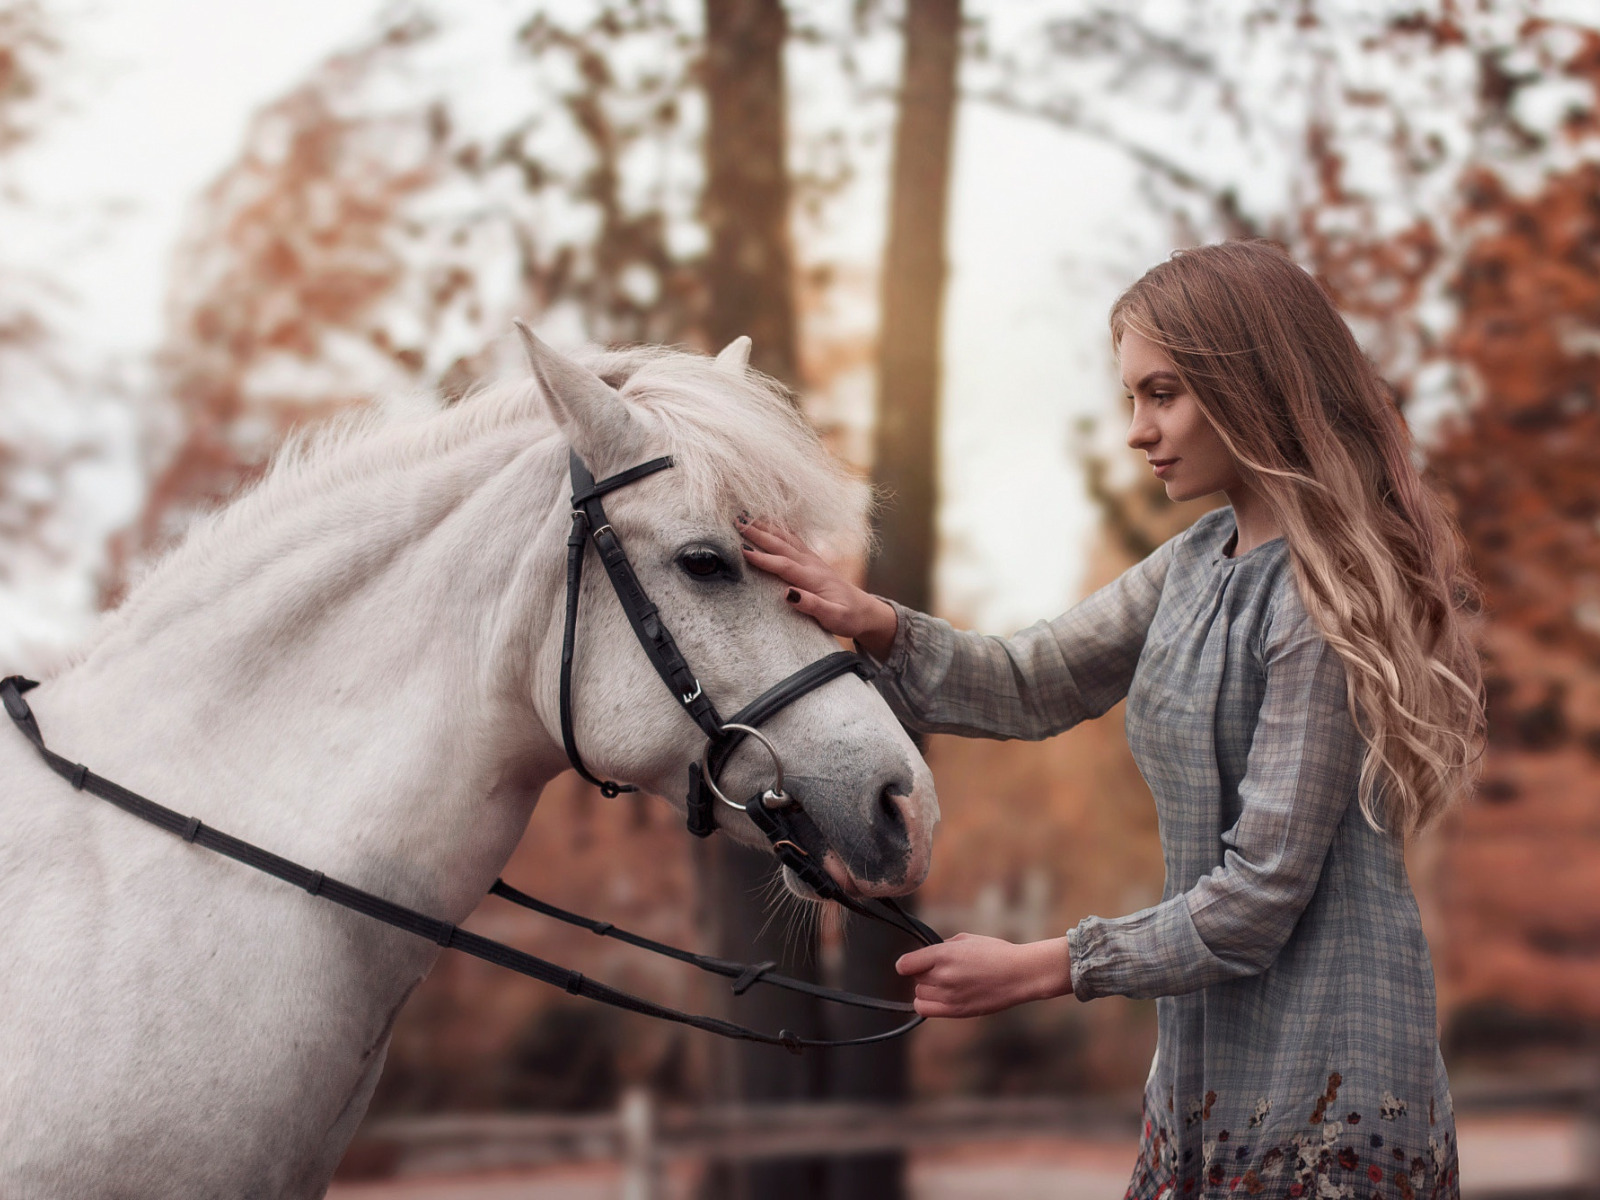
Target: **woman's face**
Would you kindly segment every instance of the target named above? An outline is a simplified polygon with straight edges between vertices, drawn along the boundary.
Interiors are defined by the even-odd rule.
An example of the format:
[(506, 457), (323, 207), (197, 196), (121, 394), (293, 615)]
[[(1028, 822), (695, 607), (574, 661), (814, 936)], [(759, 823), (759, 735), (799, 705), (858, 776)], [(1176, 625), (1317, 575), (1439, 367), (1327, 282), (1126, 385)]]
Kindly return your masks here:
[(1122, 381), (1133, 410), (1127, 438), (1128, 446), (1143, 453), (1172, 501), (1193, 500), (1216, 492), (1237, 490), (1242, 482), (1235, 460), (1183, 384), (1168, 358), (1156, 345), (1129, 329), (1123, 335), (1119, 346)]

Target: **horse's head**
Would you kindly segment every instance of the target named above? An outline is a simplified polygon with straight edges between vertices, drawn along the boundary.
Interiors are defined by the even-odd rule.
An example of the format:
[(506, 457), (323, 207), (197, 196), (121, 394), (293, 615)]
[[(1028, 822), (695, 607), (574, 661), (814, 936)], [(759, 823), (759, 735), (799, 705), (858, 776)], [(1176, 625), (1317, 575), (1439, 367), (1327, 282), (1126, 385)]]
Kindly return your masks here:
[[(598, 479), (666, 454), (676, 464), (604, 497), (605, 510), (638, 577), (696, 676), (724, 718), (796, 670), (838, 649), (832, 637), (784, 603), (782, 583), (744, 564), (736, 521), (742, 512), (835, 544), (864, 541), (864, 487), (836, 466), (779, 386), (747, 368), (748, 341), (742, 338), (715, 360), (683, 352), (637, 350), (601, 356), (585, 366), (562, 356), (524, 332), (534, 376), (560, 431)], [(781, 754), (787, 789), (827, 840), (827, 870), (847, 893), (896, 896), (918, 886), (929, 867), (938, 807), (929, 770), (877, 691), (852, 674), (807, 694), (761, 726)], [(653, 670), (591, 548), (580, 599), (572, 689), (574, 733), (582, 758), (595, 774), (636, 783), (680, 805), (707, 740)], [(732, 754), (720, 776), (723, 791), (742, 802), (772, 782), (772, 760), (752, 738)], [(557, 607), (534, 672), (535, 703), (548, 729), (558, 729), (558, 685), (562, 614)], [(745, 815), (717, 804), (720, 829), (742, 842), (766, 849), (767, 842)]]

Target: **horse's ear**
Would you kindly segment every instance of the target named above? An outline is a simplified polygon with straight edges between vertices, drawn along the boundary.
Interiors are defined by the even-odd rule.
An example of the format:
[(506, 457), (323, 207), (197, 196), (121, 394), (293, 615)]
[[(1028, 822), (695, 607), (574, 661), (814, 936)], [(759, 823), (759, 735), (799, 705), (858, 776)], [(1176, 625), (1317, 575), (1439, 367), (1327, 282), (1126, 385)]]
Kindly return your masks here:
[(742, 377), (748, 368), (752, 342), (750, 337), (741, 335), (731, 342), (716, 356), (715, 365), (721, 370), (729, 374)]
[(528, 359), (531, 372), (554, 417), (570, 444), (597, 474), (618, 459), (632, 456), (645, 437), (638, 421), (616, 390), (587, 368), (558, 353), (537, 337), (521, 319), (514, 322)]

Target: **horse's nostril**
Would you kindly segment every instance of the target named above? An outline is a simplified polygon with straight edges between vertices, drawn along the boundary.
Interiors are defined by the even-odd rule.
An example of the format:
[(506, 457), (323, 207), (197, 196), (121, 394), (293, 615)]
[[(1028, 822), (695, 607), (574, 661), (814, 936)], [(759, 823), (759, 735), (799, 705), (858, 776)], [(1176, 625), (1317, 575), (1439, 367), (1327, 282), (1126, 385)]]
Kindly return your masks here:
[(878, 802), (880, 812), (885, 822), (892, 828), (903, 829), (905, 822), (905, 814), (899, 799), (907, 793), (898, 782), (887, 784), (880, 792)]

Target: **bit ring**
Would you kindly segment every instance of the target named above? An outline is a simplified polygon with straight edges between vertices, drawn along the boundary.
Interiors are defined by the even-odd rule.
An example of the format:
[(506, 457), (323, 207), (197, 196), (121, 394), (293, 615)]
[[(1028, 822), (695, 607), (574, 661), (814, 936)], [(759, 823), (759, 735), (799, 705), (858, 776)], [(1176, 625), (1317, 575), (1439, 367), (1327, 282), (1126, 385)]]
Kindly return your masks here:
[[(779, 806), (788, 800), (784, 788), (784, 779), (782, 762), (774, 745), (767, 736), (754, 727), (742, 724), (730, 723), (722, 726), (723, 731), (732, 730), (742, 732), (758, 741), (767, 751), (772, 759), (776, 776), (774, 784), (766, 792)], [(731, 800), (720, 790), (712, 776), (709, 761), (712, 744), (709, 740), (702, 755), (702, 783), (712, 791), (715, 797), (729, 807), (742, 812), (747, 811), (748, 806)]]

